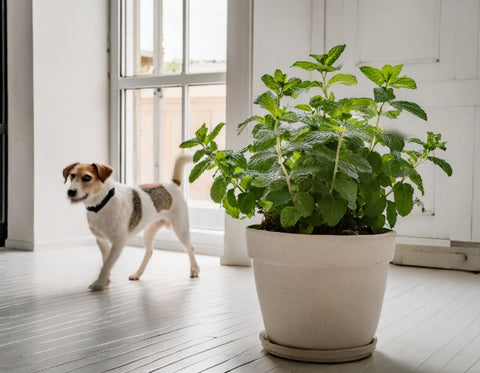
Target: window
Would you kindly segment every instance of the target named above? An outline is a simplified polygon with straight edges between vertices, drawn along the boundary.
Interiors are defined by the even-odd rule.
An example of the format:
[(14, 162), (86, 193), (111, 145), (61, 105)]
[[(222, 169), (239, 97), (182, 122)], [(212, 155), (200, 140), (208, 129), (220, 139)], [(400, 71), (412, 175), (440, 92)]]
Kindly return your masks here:
[[(226, 70), (227, 0), (124, 0), (111, 2), (113, 25), (111, 39), (111, 78), (112, 162), (117, 170), (116, 178), (129, 184), (140, 184), (155, 181), (170, 181), (176, 156), (181, 154), (180, 142), (194, 136), (195, 131), (204, 123), (211, 127), (226, 120)], [(209, 192), (212, 178), (205, 174), (202, 179), (191, 185), (187, 181), (183, 185), (185, 195), (189, 201), (191, 230), (203, 237), (198, 231), (215, 231), (219, 246), (223, 246), (222, 236), (224, 227), (224, 216), (222, 210), (210, 201)], [(219, 140), (219, 145), (224, 147), (225, 133)]]

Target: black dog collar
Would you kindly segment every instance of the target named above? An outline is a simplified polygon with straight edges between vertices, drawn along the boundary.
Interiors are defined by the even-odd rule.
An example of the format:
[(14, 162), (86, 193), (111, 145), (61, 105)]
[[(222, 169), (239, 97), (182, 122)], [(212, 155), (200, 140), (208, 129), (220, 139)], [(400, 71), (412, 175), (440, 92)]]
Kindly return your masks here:
[(101, 201), (101, 203), (95, 206), (89, 206), (85, 208), (89, 211), (91, 211), (96, 213), (99, 211), (103, 208), (114, 195), (115, 193), (115, 188), (112, 188), (108, 193), (106, 197)]

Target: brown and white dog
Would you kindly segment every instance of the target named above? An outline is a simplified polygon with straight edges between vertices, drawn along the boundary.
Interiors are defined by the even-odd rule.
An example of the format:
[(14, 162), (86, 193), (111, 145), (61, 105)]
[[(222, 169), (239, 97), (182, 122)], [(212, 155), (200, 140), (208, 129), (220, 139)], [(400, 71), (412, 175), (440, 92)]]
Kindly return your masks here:
[(190, 262), (190, 277), (198, 277), (200, 270), (195, 258), (193, 248), (190, 241), (190, 237), (187, 205), (180, 188), (184, 165), (191, 160), (191, 156), (181, 156), (176, 160), (172, 182), (163, 184), (152, 184), (133, 187), (118, 183), (110, 179), (113, 169), (108, 166), (96, 163), (90, 164), (75, 163), (68, 166), (62, 171), (65, 181), (70, 180), (70, 184), (67, 194), (72, 203), (83, 202), (87, 209), (87, 217), (90, 229), (95, 236), (102, 255), (103, 265), (97, 280), (90, 285), (91, 290), (101, 290), (107, 287), (110, 281), (110, 271), (120, 254), (128, 239), (145, 229), (144, 236), (145, 253), (142, 263), (135, 273), (130, 276), (129, 280), (138, 280), (143, 273), (152, 255), (153, 243), (156, 232), (163, 226), (171, 227), (188, 254)]

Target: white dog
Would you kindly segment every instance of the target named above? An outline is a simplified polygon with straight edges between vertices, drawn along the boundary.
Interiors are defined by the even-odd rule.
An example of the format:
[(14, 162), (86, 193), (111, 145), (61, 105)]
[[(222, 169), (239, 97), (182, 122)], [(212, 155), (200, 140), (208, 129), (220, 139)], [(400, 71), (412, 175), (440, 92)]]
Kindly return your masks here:
[(115, 263), (128, 239), (145, 229), (144, 235), (145, 255), (141, 264), (137, 271), (128, 278), (132, 280), (138, 280), (144, 271), (152, 255), (153, 241), (157, 230), (163, 226), (171, 227), (188, 254), (191, 268), (190, 277), (198, 277), (199, 269), (190, 240), (188, 213), (187, 205), (179, 187), (181, 183), (184, 165), (191, 160), (191, 156), (182, 156), (176, 159), (172, 183), (142, 185), (135, 187), (131, 187), (115, 182), (109, 178), (114, 170), (108, 166), (96, 163), (90, 164), (75, 163), (68, 166), (62, 171), (65, 181), (70, 180), (70, 184), (67, 194), (72, 203), (83, 202), (87, 210), (87, 217), (90, 229), (95, 236), (103, 259), (103, 265), (97, 280), (88, 287), (93, 290), (102, 290), (109, 285), (111, 268)]

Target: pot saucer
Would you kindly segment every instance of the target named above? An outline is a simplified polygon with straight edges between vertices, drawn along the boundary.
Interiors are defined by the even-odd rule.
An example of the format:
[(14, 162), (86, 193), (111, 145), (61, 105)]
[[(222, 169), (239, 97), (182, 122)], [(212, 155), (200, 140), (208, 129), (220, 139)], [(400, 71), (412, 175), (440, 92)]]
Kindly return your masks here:
[(260, 332), (260, 339), (265, 350), (269, 353), (276, 356), (288, 359), (300, 361), (323, 363), (338, 363), (356, 361), (367, 357), (371, 355), (375, 348), (377, 340), (375, 336), (368, 345), (358, 347), (342, 349), (323, 350), (305, 349), (289, 347), (276, 344), (270, 341), (265, 331)]

